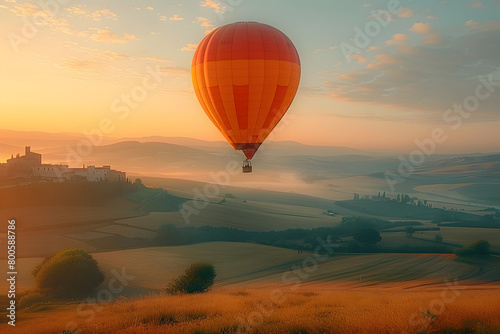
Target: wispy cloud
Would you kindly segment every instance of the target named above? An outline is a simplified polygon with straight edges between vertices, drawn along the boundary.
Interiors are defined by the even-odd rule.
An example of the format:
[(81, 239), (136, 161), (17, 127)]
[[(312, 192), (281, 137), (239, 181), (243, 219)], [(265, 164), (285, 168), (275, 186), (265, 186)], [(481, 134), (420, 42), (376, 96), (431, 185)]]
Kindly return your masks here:
[(161, 72), (165, 73), (170, 76), (173, 76), (186, 77), (191, 75), (191, 72), (189, 68), (178, 66), (160, 66), (159, 69)]
[(401, 18), (407, 18), (411, 17), (415, 15), (415, 13), (412, 9), (405, 7), (407, 8), (403, 8), (399, 11), (398, 16)]
[(90, 16), (94, 21), (99, 21), (103, 19), (104, 18), (108, 18), (114, 20), (118, 19), (117, 18), (117, 14), (107, 9), (100, 9), (102, 10), (97, 10), (91, 13)]
[[(498, 56), (500, 49), (500, 24), (496, 21), (481, 23), (470, 21), (465, 24), (472, 29), (470, 33), (453, 39), (442, 39), (442, 44), (431, 45), (424, 38), (419, 46), (407, 43), (397, 44), (396, 41), (405, 41), (406, 37), (394, 35), (391, 40), (398, 46), (394, 49), (392, 42), (381, 46), (374, 58), (369, 60), (366, 68), (353, 68), (340, 74), (327, 83), (332, 97), (338, 100), (363, 102), (416, 110), (427, 115), (428, 110), (436, 112), (427, 117), (440, 117), (444, 111), (455, 103), (459, 103), (467, 96), (473, 93), (479, 81), (478, 76), (487, 76), (500, 67)], [(500, 96), (494, 95), (481, 103), (481, 114), (497, 113)], [(425, 36), (437, 33), (429, 26), (421, 24), (413, 27), (412, 30)]]
[(210, 0), (206, 0), (202, 2), (201, 2), (200, 6), (203, 7), (207, 7), (211, 9), (217, 13), (221, 13), (225, 12), (226, 8), (225, 6), (220, 3)]
[(102, 19), (106, 19), (117, 20), (118, 16), (118, 15), (110, 10), (105, 8), (97, 10), (96, 10), (92, 12), (87, 11), (87, 10), (84, 5), (76, 5), (78, 6), (73, 6), (66, 8), (66, 11), (74, 15), (78, 15), (92, 19), (94, 21), (101, 21)]
[(199, 44), (190, 43), (188, 43), (179, 50), (184, 51), (195, 51), (198, 45)]
[(364, 63), (368, 60), (360, 53), (356, 53), (349, 56), (349, 57), (356, 60), (359, 63)]
[(30, 3), (25, 3), (21, 4), (17, 4), (10, 8), (10, 11), (14, 13), (15, 15), (23, 17), (28, 17), (32, 16), (38, 12), (42, 10), (41, 9), (40, 7), (34, 4)]
[(185, 19), (177, 14), (176, 14), (171, 17), (170, 18), (171, 21), (181, 21)]
[(98, 42), (116, 44), (126, 44), (132, 40), (139, 40), (135, 35), (125, 33), (120, 36), (117, 35), (108, 29), (103, 29), (91, 28), (96, 32), (90, 35), (90, 37), (93, 40)]
[(471, 20), (465, 23), (466, 26), (473, 29), (481, 31), (491, 31), (500, 30), (500, 21), (491, 20), (484, 23), (479, 23), (475, 21)]
[(480, 1), (471, 1), (468, 6), (470, 8), (486, 8), (486, 6)]
[(426, 23), (414, 23), (410, 31), (414, 32), (420, 35), (422, 35), (422, 43), (428, 45), (437, 45), (443, 42), (443, 37), (436, 31), (432, 28), (430, 24)]
[(87, 14), (87, 10), (82, 6), (81, 5), (79, 6), (74, 6), (66, 8), (66, 11), (73, 14), (82, 15)]
[(397, 34), (393, 35), (392, 39), (385, 42), (388, 45), (397, 45), (405, 43), (408, 41), (408, 35), (404, 34)]
[(201, 17), (196, 17), (197, 22), (201, 23), (201, 26), (205, 28), (205, 34), (207, 34), (211, 32), (214, 28), (215, 24), (215, 22), (208, 19), (209, 18)]

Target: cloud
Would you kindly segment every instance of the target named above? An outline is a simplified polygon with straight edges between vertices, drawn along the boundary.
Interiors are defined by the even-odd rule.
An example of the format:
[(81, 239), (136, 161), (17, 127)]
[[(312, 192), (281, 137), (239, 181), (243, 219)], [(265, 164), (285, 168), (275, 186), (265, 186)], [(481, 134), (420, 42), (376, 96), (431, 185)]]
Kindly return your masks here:
[[(500, 68), (500, 34), (490, 27), (486, 28), (475, 22), (467, 25), (475, 27), (469, 34), (445, 41), (440, 46), (424, 44), (399, 46), (395, 51), (391, 45), (381, 46), (380, 53), (364, 68), (353, 68), (331, 79), (326, 85), (332, 98), (344, 101), (364, 102), (373, 105), (393, 106), (407, 110), (417, 110), (427, 117), (441, 119), (443, 112), (454, 105), (462, 103), (467, 96), (474, 95), (480, 77), (486, 77)], [(500, 94), (491, 94), (490, 98), (481, 101), (480, 109), (474, 114), (474, 119), (480, 120), (487, 115), (498, 115), (498, 106), (500, 102)], [(416, 26), (415, 30), (426, 35), (433, 31), (429, 26)], [(500, 78), (496, 78), (495, 90), (500, 91), (499, 82)], [(483, 93), (487, 90), (483, 87)]]
[(118, 19), (117, 18), (117, 14), (107, 9), (100, 9), (102, 10), (97, 10), (91, 13), (90, 16), (94, 21), (99, 21), (104, 18), (108, 18), (114, 20)]
[(440, 18), (438, 17), (429, 15), (429, 16), (426, 17), (427, 19), (432, 20), (437, 20)]
[(208, 19), (204, 17), (196, 17), (197, 22), (201, 22), (201, 26), (205, 28), (205, 34), (207, 34), (214, 30), (215, 22)]
[(181, 21), (185, 19), (177, 14), (176, 14), (171, 17), (170, 18), (171, 21)]
[(363, 7), (371, 7), (372, 5), (373, 4), (365, 3), (367, 4), (363, 4)]
[(385, 42), (388, 45), (397, 45), (405, 43), (408, 41), (408, 35), (404, 34), (395, 34), (392, 39)]
[(368, 47), (365, 51), (367, 52), (371, 52), (379, 50), (381, 48), (378, 46), (372, 46)]
[(156, 57), (133, 57), (134, 59), (138, 59), (142, 60), (158, 62), (171, 62), (170, 60), (162, 58)]
[(443, 37), (431, 27), (431, 25), (427, 23), (414, 23), (410, 31), (414, 32), (420, 35), (422, 35), (422, 43), (428, 45), (437, 45), (443, 42)]
[(149, 6), (144, 8), (147, 10), (153, 11), (155, 9), (153, 7)]
[(115, 34), (110, 30), (106, 29), (101, 29), (93, 28), (90, 30), (95, 30), (95, 33), (91, 34), (90, 37), (93, 40), (98, 42), (116, 44), (127, 44), (129, 41), (134, 40), (138, 40), (138, 39), (135, 35), (124, 33), (121, 37)]
[(41, 8), (34, 4), (28, 3), (25, 3), (21, 4), (17, 4), (10, 8), (10, 11), (14, 13), (15, 15), (23, 17), (30, 17), (37, 13), (37, 12), (41, 11)]
[(94, 69), (101, 68), (102, 64), (98, 62), (94, 61), (75, 59), (71, 59), (61, 64), (62, 67), (66, 67), (71, 69), (75, 69), (79, 70), (84, 69)]
[(66, 11), (72, 14), (79, 15), (92, 19), (94, 21), (100, 21), (103, 19), (109, 19), (116, 20), (118, 16), (117, 14), (113, 12), (106, 8), (97, 10), (92, 12), (88, 12), (84, 7), (84, 6), (79, 5), (81, 6), (74, 6), (66, 8)]
[(486, 6), (480, 1), (471, 1), (468, 6), (470, 8), (486, 8)]
[(319, 48), (313, 51), (313, 53), (320, 53), (325, 52), (330, 50), (334, 50), (338, 48), (338, 47), (336, 44), (335, 46), (331, 46), (326, 49), (323, 49)]
[(226, 11), (226, 7), (223, 5), (217, 2), (210, 0), (205, 0), (199, 5), (202, 7), (207, 7), (213, 10), (217, 13), (222, 13)]
[(80, 6), (74, 6), (66, 8), (66, 12), (67, 11), (73, 14), (78, 14), (83, 15), (87, 13), (87, 11), (83, 8)]
[(414, 24), (410, 30), (411, 31), (421, 34), (428, 34), (432, 32), (432, 28), (431, 28), (430, 24), (422, 23), (414, 23)]
[(179, 50), (184, 51), (195, 51), (198, 46), (198, 44), (190, 43), (188, 43)]
[(469, 28), (481, 31), (496, 31), (500, 30), (500, 21), (491, 20), (484, 23), (479, 23), (475, 21), (471, 20), (465, 23), (465, 26), (469, 27)]
[(191, 72), (189, 68), (177, 66), (160, 66), (159, 69), (161, 72), (165, 73), (169, 76), (175, 76), (180, 77), (178, 76), (184, 77), (191, 76)]
[(414, 16), (415, 13), (414, 12), (412, 9), (406, 7), (404, 8), (403, 8), (399, 11), (398, 16), (401, 18), (408, 18)]
[(363, 63), (367, 61), (367, 59), (360, 53), (357, 53), (353, 54), (349, 56), (351, 59), (355, 59), (358, 63)]

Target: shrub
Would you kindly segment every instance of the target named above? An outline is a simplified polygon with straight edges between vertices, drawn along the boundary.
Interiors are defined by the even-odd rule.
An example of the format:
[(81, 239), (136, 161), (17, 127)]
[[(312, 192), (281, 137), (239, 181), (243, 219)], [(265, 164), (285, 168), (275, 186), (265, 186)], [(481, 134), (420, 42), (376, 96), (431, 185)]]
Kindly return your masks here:
[(27, 292), (24, 296), (20, 298), (18, 305), (18, 308), (22, 309), (25, 308), (29, 307), (36, 304), (45, 303), (49, 302), (50, 300), (47, 296), (39, 292), (35, 291), (30, 291), (32, 292)]
[(410, 226), (405, 228), (405, 232), (407, 233), (407, 236), (411, 238), (416, 231), (414, 227)]
[(73, 249), (63, 250), (52, 256), (47, 258), (38, 266), (33, 271), (38, 290), (46, 290), (49, 295), (61, 298), (75, 298), (87, 296), (104, 281), (104, 276), (97, 263), (86, 251)]
[(198, 293), (202, 293), (207, 291), (211, 288), (214, 283), (214, 280), (216, 276), (215, 269), (213, 265), (204, 263), (194, 263), (187, 269), (184, 274), (173, 280), (168, 286), (165, 291), (170, 294), (182, 293), (187, 294)]
[(436, 235), (435, 237), (435, 241), (439, 242), (443, 242), (443, 236), (439, 235)]
[(457, 256), (463, 257), (466, 256), (486, 256), (490, 255), (490, 244), (488, 241), (484, 240), (480, 240), (473, 243), (466, 245), (454, 251)]
[(363, 244), (368, 245), (374, 245), (380, 241), (381, 239), (380, 233), (376, 230), (372, 228), (362, 228), (353, 236), (355, 240)]

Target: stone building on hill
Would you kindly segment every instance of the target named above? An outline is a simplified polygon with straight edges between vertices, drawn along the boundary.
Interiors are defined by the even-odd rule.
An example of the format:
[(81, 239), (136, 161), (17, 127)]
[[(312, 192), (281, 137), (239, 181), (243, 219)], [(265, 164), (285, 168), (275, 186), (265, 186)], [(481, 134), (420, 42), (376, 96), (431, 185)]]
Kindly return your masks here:
[(72, 180), (78, 180), (92, 182), (127, 182), (126, 173), (111, 169), (111, 166), (101, 166), (103, 167), (90, 166), (79, 168), (72, 168), (67, 165), (59, 164), (42, 164), (42, 155), (38, 153), (32, 152), (30, 146), (25, 146), (25, 155), (21, 156), (18, 153), (14, 158), (14, 155), (4, 163), (0, 163), (0, 177), (8, 177), (13, 178), (20, 177), (37, 178), (62, 182)]

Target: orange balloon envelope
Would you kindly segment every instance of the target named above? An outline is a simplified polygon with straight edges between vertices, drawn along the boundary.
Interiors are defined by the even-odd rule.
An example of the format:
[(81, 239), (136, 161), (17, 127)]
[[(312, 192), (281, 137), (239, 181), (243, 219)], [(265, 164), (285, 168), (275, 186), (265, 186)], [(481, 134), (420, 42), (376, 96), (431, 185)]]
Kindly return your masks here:
[(206, 36), (199, 45), (194, 55), (191, 68), (193, 84), (198, 100), (210, 119), (234, 148), (243, 151), (247, 159), (251, 159), (259, 147), (283, 117), (293, 100), (299, 85), (300, 77), (300, 62), (298, 53), (290, 39), (282, 32), (271, 26), (254, 22), (239, 22), (220, 27)]

